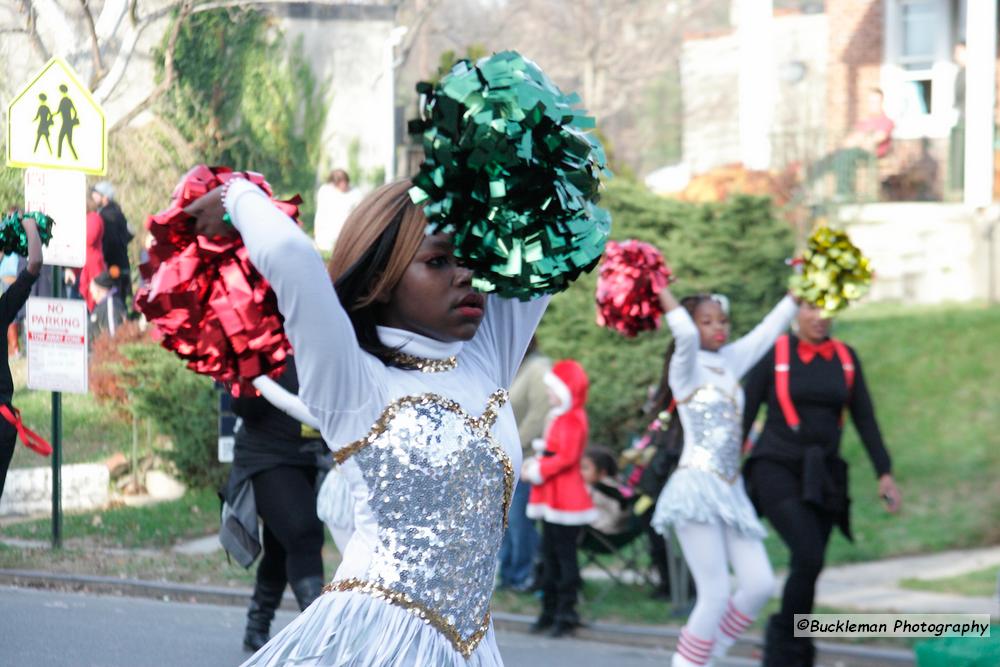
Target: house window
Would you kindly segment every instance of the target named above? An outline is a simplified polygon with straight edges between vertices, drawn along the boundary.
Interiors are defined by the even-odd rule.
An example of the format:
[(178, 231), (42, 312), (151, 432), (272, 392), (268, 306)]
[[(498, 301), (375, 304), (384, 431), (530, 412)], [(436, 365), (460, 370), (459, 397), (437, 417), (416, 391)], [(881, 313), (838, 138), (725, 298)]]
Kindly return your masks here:
[(894, 119), (900, 134), (917, 137), (943, 135), (949, 122), (947, 118), (953, 105), (954, 68), (950, 59), (956, 32), (951, 27), (961, 0), (886, 0), (885, 29), (885, 68), (883, 72), (883, 82), (887, 95), (887, 108)]

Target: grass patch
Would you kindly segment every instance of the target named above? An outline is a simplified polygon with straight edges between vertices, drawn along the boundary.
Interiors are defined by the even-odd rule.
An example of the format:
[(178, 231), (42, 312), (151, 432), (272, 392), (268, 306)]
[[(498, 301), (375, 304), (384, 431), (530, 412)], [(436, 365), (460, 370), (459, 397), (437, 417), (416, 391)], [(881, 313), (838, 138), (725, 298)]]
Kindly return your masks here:
[[(64, 540), (86, 540), (95, 546), (134, 548), (162, 548), (172, 546), (181, 540), (203, 536), (219, 531), (219, 501), (214, 491), (203, 489), (189, 490), (180, 500), (139, 507), (118, 506), (103, 511), (68, 514), (64, 515), (63, 534)], [(2, 534), (8, 537), (31, 539), (46, 539), (51, 533), (51, 520), (46, 518), (3, 527)]]
[[(855, 541), (852, 545), (835, 530), (828, 553), (828, 564), (878, 559), (892, 556), (978, 546), (1000, 542), (1000, 504), (994, 502), (1000, 491), (1000, 411), (995, 407), (1000, 401), (1000, 347), (995, 344), (1000, 325), (1000, 309), (965, 305), (911, 308), (871, 305), (837, 321), (836, 335), (858, 350), (886, 444), (893, 458), (894, 474), (904, 496), (901, 514), (888, 515), (877, 496), (876, 483), (870, 461), (853, 428), (847, 428), (841, 452), (850, 465), (850, 484)], [(767, 540), (768, 551), (776, 567), (787, 566), (787, 550), (774, 533)]]
[[(71, 547), (56, 551), (45, 549), (21, 549), (0, 544), (0, 569), (15, 569), (36, 570), (66, 574), (79, 574), (114, 577), (147, 581), (179, 583), (210, 586), (239, 587), (253, 587), (256, 564), (247, 570), (228, 560), (222, 551), (203, 555), (186, 555), (165, 551), (160, 554), (119, 552), (110, 553), (90, 547)], [(323, 551), (325, 575), (331, 577), (341, 559), (333, 546), (326, 546)]]
[(907, 589), (969, 596), (988, 597), (996, 595), (998, 590), (998, 578), (1000, 578), (1000, 567), (995, 566), (957, 576), (937, 579), (928, 579), (908, 578), (901, 581), (900, 586)]
[[(64, 464), (100, 462), (117, 451), (127, 451), (131, 444), (131, 422), (121, 418), (96, 401), (92, 395), (63, 393), (62, 398), (62, 459)], [(27, 370), (25, 358), (10, 361), (15, 388), (13, 403), (21, 412), (25, 424), (51, 442), (51, 392), (27, 390)], [(39, 456), (25, 447), (18, 445), (11, 463), (11, 468), (17, 468), (52, 465), (49, 458)]]

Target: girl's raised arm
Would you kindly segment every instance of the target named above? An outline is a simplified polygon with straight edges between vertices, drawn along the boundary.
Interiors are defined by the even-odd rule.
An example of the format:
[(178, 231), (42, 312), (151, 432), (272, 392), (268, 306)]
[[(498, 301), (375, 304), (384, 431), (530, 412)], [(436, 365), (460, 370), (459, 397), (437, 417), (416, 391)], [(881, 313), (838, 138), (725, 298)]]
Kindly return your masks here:
[(786, 331), (797, 311), (798, 306), (792, 295), (786, 295), (754, 329), (735, 341), (722, 347), (719, 352), (725, 359), (736, 378), (741, 378), (765, 355), (780, 335)]
[(473, 339), (467, 344), (497, 371), (496, 379), (504, 389), (510, 386), (523, 358), (525, 352), (551, 297), (547, 295), (539, 297), (527, 302), (522, 302), (516, 299), (507, 299), (491, 295), (487, 300), (486, 314), (483, 322)]
[(664, 287), (659, 294), (661, 305), (666, 313), (666, 321), (674, 338), (674, 349), (668, 369), (669, 377), (669, 385), (677, 402), (686, 399), (695, 388), (695, 376), (697, 365), (697, 353), (700, 346), (700, 339), (698, 330), (688, 311), (679, 303), (668, 287)]
[(385, 367), (360, 349), (350, 319), (340, 303), (322, 260), (309, 239), (290, 218), (278, 209), (259, 188), (245, 180), (237, 180), (229, 186), (224, 205), (247, 248), (252, 262), (274, 289), (286, 331), (295, 353), (302, 401), (323, 426), (324, 436), (336, 413), (358, 411), (373, 401), (382, 401), (384, 392), (380, 381)]

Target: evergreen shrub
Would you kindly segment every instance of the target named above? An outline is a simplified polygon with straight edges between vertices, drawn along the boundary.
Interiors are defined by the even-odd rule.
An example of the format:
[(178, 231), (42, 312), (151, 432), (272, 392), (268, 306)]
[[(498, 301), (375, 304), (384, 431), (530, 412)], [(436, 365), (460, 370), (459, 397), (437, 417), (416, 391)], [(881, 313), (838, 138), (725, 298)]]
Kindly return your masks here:
[[(731, 300), (734, 337), (751, 329), (785, 293), (788, 270), (783, 261), (793, 253), (793, 232), (776, 214), (768, 197), (735, 196), (723, 202), (696, 204), (658, 197), (634, 181), (618, 178), (610, 180), (601, 204), (612, 212), (612, 239), (638, 239), (660, 247), (678, 279), (672, 288), (678, 297), (701, 291), (723, 293)], [(640, 414), (649, 386), (658, 383), (670, 335), (665, 327), (630, 340), (596, 325), (594, 299), (597, 271), (585, 276), (565, 292), (554, 297), (538, 331), (540, 347), (551, 359), (574, 358), (583, 364), (591, 380), (588, 407), (592, 442), (621, 448), (627, 445), (630, 436), (642, 431), (649, 419)]]

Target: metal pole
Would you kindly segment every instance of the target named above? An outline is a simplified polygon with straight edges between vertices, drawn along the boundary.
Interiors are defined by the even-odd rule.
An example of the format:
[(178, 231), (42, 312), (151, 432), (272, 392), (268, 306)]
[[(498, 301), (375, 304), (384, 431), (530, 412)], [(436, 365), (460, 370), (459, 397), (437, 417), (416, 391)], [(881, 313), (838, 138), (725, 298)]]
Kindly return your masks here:
[[(62, 425), (61, 392), (52, 392), (52, 445), (53, 449), (52, 458), (52, 545), (53, 549), (60, 549), (62, 545), (61, 483), (61, 435)], [(61, 267), (52, 266), (53, 296), (57, 298), (63, 298), (63, 289), (62, 272)]]

